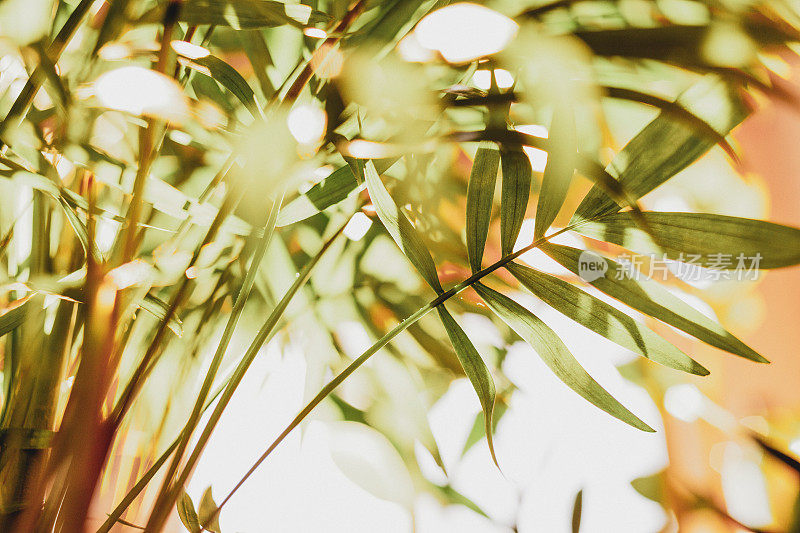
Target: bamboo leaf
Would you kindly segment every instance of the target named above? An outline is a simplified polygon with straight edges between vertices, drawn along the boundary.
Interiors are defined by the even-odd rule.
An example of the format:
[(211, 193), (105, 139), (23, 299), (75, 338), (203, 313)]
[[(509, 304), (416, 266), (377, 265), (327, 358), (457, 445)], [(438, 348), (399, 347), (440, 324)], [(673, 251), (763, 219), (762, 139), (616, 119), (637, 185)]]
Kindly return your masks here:
[(708, 375), (709, 371), (651, 330), (633, 319), (621, 311), (563, 280), (523, 266), (511, 263), (508, 269), (526, 288), (546, 303), (572, 320), (618, 344), (623, 347), (665, 366), (697, 375)]
[[(473, 425), (461, 451), (462, 456), (466, 454), (471, 448), (485, 436), (485, 417), (482, 411), (476, 414)], [(505, 413), (508, 406), (505, 402), (498, 400), (495, 405), (492, 422), (492, 430), (494, 433), (500, 420)]]
[[(626, 145), (608, 167), (608, 172), (618, 178), (633, 199), (638, 199), (668, 180), (699, 158), (716, 144), (716, 140), (701, 128), (682, 120), (676, 120), (670, 111), (663, 111)], [(675, 102), (684, 109), (705, 123), (720, 135), (725, 136), (746, 117), (749, 111), (744, 104), (740, 95), (729, 85), (714, 75), (710, 75), (688, 89)], [(577, 209), (575, 218), (590, 219), (600, 215), (619, 210), (620, 205), (606, 195), (600, 187), (595, 186), (587, 195)]]
[(463, 368), (474, 388), (480, 401), (484, 415), (484, 428), (491, 456), (495, 464), (499, 467), (494, 450), (492, 435), (492, 419), (495, 402), (495, 387), (493, 379), (489, 371), (480, 355), (465, 333), (443, 305), (437, 306), (437, 310)]
[(631, 481), (631, 486), (641, 495), (646, 498), (659, 504), (664, 501), (665, 483), (665, 472), (661, 471), (650, 475), (638, 478)]
[[(276, 225), (282, 227), (304, 220), (342, 201), (355, 191), (362, 191), (365, 184), (361, 183), (349, 165), (344, 165), (336, 170), (313, 186), (304, 194), (287, 203), (281, 210)], [(395, 163), (397, 159), (375, 160), (375, 167), (379, 174), (384, 172)]]
[(102, 261), (102, 255), (95, 241), (90, 242), (87, 228), (80, 219), (77, 214), (61, 196), (54, 197), (62, 208), (66, 218), (79, 240), (86, 254), (90, 254), (97, 261)]
[[(177, 20), (192, 25), (201, 25), (208, 24), (222, 26), (228, 26), (238, 30), (288, 25), (303, 27), (329, 21), (329, 16), (304, 4), (287, 4), (282, 2), (267, 0), (189, 0), (182, 5)], [(142, 22), (159, 22), (163, 20), (166, 3), (146, 13), (142, 18)]]
[[(166, 317), (169, 306), (166, 302), (153, 295), (148, 293), (139, 303), (139, 308), (149, 313), (161, 321)], [(183, 334), (182, 321), (173, 313), (167, 325), (172, 332), (180, 338)]]
[(459, 504), (464, 506), (476, 513), (489, 519), (490, 519), (489, 515), (471, 500), (456, 490), (450, 485), (441, 486), (433, 485), (433, 488), (437, 490), (442, 497), (449, 503)]
[(180, 520), (186, 529), (192, 533), (200, 533), (202, 530), (199, 520), (192, 501), (188, 494), (184, 491), (182, 491), (177, 503), (177, 509)]
[(572, 519), (571, 523), (572, 533), (579, 533), (580, 529), (582, 512), (582, 507), (583, 491), (581, 488), (576, 495), (573, 506)]
[(274, 94), (275, 88), (267, 73), (268, 67), (274, 64), (265, 40), (263, 35), (260, 30), (248, 30), (238, 32), (238, 36), (245, 52), (252, 66), (255, 75), (264, 97), (269, 98)]
[(182, 59), (181, 63), (191, 69), (210, 77), (227, 89), (243, 104), (254, 117), (259, 117), (263, 114), (256, 100), (254, 91), (238, 71), (221, 59), (213, 55), (207, 55), (203, 57), (191, 57), (178, 53)]
[(25, 318), (29, 309), (30, 302), (30, 298), (26, 298), (17, 301), (15, 306), (5, 311), (0, 317), (0, 337), (8, 333), (21, 325)]
[(557, 335), (546, 324), (517, 302), (477, 282), (473, 287), (492, 310), (532, 347), (543, 361), (560, 380), (591, 403), (622, 421), (638, 429), (649, 432), (655, 432), (652, 428), (638, 418), (614, 398), (586, 372)]
[(501, 151), (502, 183), (501, 210), (501, 247), (503, 256), (510, 254), (518, 237), (526, 211), (530, 193), (532, 170), (530, 160), (519, 146), (514, 148)]
[[(717, 323), (677, 297), (655, 281), (642, 277), (635, 279), (626, 267), (612, 260), (592, 253), (589, 257), (584, 255), (583, 259), (592, 261), (603, 260), (607, 265), (604, 275), (586, 282), (634, 309), (668, 324), (685, 332), (708, 344), (745, 358), (758, 362), (769, 362), (760, 355)], [(581, 274), (581, 257), (585, 252), (574, 248), (546, 243), (541, 249), (569, 270), (578, 275)]]
[(466, 213), (466, 240), (469, 259), (472, 272), (476, 272), (481, 269), (481, 263), (489, 228), (495, 185), (500, 159), (499, 151), (492, 143), (482, 143), (476, 153), (468, 183)]
[(357, 189), (362, 190), (363, 186), (355, 176), (349, 165), (344, 165), (336, 170), (313, 186), (304, 194), (287, 203), (281, 210), (278, 217), (277, 226), (282, 227), (304, 220), (345, 199), (351, 193)]
[(589, 237), (620, 245), (637, 253), (650, 254), (665, 253), (668, 258), (685, 262), (691, 259), (700, 265), (725, 270), (732, 270), (751, 267), (769, 269), (800, 264), (800, 229), (759, 220), (703, 213), (663, 212), (646, 212), (642, 214), (658, 245), (653, 243), (649, 236), (636, 227), (636, 223), (627, 211), (603, 216), (597, 220), (578, 225), (575, 230)]
[[(209, 486), (203, 493), (198, 509), (198, 520), (204, 529), (213, 533), (220, 533), (219, 515), (217, 512), (217, 505), (213, 499), (212, 488)], [(213, 516), (213, 521), (208, 519)]]
[(386, 229), (409, 260), (415, 267), (430, 286), (439, 293), (443, 292), (437, 273), (435, 265), (431, 255), (415, 228), (402, 212), (391, 197), (380, 179), (372, 161), (368, 161), (364, 168), (367, 187), (378, 215)]
[(555, 219), (565, 200), (574, 171), (577, 155), (577, 147), (575, 119), (571, 108), (566, 102), (555, 107), (549, 135), (550, 149), (543, 176), (542, 185), (536, 209), (534, 238), (542, 237)]

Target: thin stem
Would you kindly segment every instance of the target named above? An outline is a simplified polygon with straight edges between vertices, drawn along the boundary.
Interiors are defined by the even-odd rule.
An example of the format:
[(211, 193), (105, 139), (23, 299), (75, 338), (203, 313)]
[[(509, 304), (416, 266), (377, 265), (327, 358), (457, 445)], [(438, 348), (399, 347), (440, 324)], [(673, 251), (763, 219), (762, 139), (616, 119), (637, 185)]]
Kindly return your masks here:
[(324, 63), (334, 46), (340, 42), (349, 27), (361, 13), (364, 9), (366, 5), (366, 0), (359, 0), (346, 14), (332, 32), (333, 36), (326, 39), (314, 52), (311, 58), (289, 88), (283, 99), (283, 103), (288, 104), (292, 104), (299, 96), (303, 89), (311, 79), (317, 66)]
[(258, 333), (234, 371), (232, 376), (221, 396), (189, 457), (183, 470), (164, 499), (161, 512), (152, 513), (145, 529), (147, 531), (159, 531), (166, 520), (169, 510), (176, 500), (182, 488), (187, 481), (217, 424), (234, 393), (262, 346), (274, 336), (278, 324), (289, 304), (297, 292), (303, 287), (310, 276), (312, 269), (335, 241), (343, 232), (345, 225), (344, 223), (324, 244), (320, 250), (306, 265), (271, 313)]
[[(143, 194), (148, 175), (158, 152), (163, 138), (163, 130), (158, 135), (156, 129), (167, 127), (160, 121), (154, 118), (147, 118), (145, 128), (140, 130), (139, 143), (139, 163), (133, 186), (131, 201), (125, 216), (127, 226), (124, 233), (122, 252), (120, 263), (125, 263), (131, 260), (138, 245), (139, 238), (138, 225), (143, 205)], [(163, 23), (163, 30), (159, 54), (154, 67), (155, 71), (163, 74), (167, 70), (170, 54), (171, 38), (176, 25), (181, 4), (180, 0), (172, 0), (167, 7)]]
[[(151, 466), (108, 516), (106, 520), (97, 531), (97, 533), (107, 533), (116, 523), (120, 521), (122, 515), (133, 502), (141, 493), (160, 469), (166, 462), (175, 450), (183, 434), (179, 434), (171, 444)], [(218, 388), (205, 403), (202, 410), (204, 412), (210, 407), (223, 390), (224, 385)]]
[[(168, 329), (169, 322), (177, 313), (189, 291), (192, 280), (183, 276), (164, 317), (160, 322), (153, 339), (150, 343), (147, 350), (121, 395), (111, 415), (111, 419), (117, 428), (120, 425), (144, 381), (151, 370), (162, 340)], [(237, 204), (242, 195), (242, 191), (229, 191), (207, 233), (202, 243), (195, 251), (189, 266), (193, 266), (196, 262), (203, 247), (214, 241), (221, 226), (228, 214)]]
[[(263, 233), (253, 254), (250, 266), (240, 289), (220, 340), (189, 418), (179, 438), (177, 449), (164, 478), (156, 500), (153, 513), (158, 515), (165, 495), (169, 493), (172, 480), (178, 469), (184, 453), (189, 444), (190, 437), (197, 424), (204, 409), (204, 403), (211, 389), (235, 329), (252, 289), (262, 260), (270, 243), (273, 232), (282, 201), (282, 193), (273, 203), (266, 222), (263, 227)], [(258, 234), (258, 228), (254, 227), (252, 231), (253, 235)]]

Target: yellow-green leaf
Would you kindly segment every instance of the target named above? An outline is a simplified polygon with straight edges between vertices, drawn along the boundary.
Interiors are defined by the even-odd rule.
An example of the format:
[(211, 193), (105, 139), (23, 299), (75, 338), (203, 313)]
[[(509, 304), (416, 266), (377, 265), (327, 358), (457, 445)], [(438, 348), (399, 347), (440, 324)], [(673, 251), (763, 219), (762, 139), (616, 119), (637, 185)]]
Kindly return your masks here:
[(377, 213), (385, 228), (409, 260), (415, 267), (430, 286), (437, 292), (443, 292), (432, 256), (417, 231), (394, 201), (380, 179), (372, 161), (368, 161), (364, 168), (366, 184)]
[(474, 287), (491, 309), (533, 348), (542, 360), (560, 380), (591, 403), (622, 421), (638, 429), (649, 432), (655, 431), (621, 404), (587, 373), (556, 334), (546, 324), (517, 302), (477, 282)]
[[(632, 199), (638, 199), (669, 179), (698, 159), (716, 144), (716, 140), (701, 128), (675, 117), (667, 110), (660, 114), (643, 129), (625, 146), (608, 167), (609, 173), (618, 178)], [(736, 89), (715, 75), (709, 75), (680, 95), (676, 103), (724, 137), (746, 117), (749, 112)], [(595, 186), (587, 195), (578, 207), (575, 218), (590, 219), (606, 213), (618, 211), (623, 205), (618, 205), (613, 199), (609, 198), (601, 187)]]
[(664, 322), (687, 333), (708, 344), (739, 356), (759, 362), (768, 361), (720, 325), (674, 295), (658, 283), (643, 276), (635, 279), (626, 267), (610, 259), (574, 248), (548, 243), (540, 248), (574, 274), (581, 275), (581, 267), (580, 263), (582, 254), (592, 254), (583, 258), (592, 262), (604, 261), (607, 266), (603, 275), (587, 281), (588, 283), (632, 308)]
[(763, 269), (779, 268), (800, 263), (800, 229), (759, 220), (703, 213), (663, 212), (646, 212), (641, 214), (657, 244), (647, 234), (640, 230), (632, 216), (626, 212), (603, 216), (597, 220), (576, 226), (575, 230), (589, 237), (619, 245), (638, 253), (649, 254), (666, 253), (668, 258), (685, 262), (691, 259), (697, 264), (724, 270), (748, 269), (752, 266)]
[(555, 107), (549, 135), (549, 141), (550, 149), (545, 168), (535, 216), (534, 237), (539, 238), (543, 236), (555, 219), (565, 200), (575, 167), (577, 155), (577, 147), (575, 119), (571, 106), (566, 103)]
[(480, 270), (491, 217), (494, 191), (500, 160), (499, 150), (492, 143), (481, 144), (476, 153), (468, 183), (466, 213), (466, 241), (470, 265), (473, 272)]
[(200, 533), (202, 530), (199, 519), (190, 496), (183, 490), (176, 504), (179, 517), (185, 528), (192, 533)]
[(572, 320), (601, 335), (625, 348), (654, 361), (671, 368), (698, 375), (708, 375), (709, 371), (651, 330), (616, 308), (567, 282), (536, 270), (512, 263), (509, 267), (509, 271), (529, 290), (546, 303)]
[(486, 365), (474, 346), (465, 333), (442, 303), (437, 308), (439, 315), (463, 368), (478, 396), (484, 415), (484, 428), (491, 456), (496, 465), (498, 465), (494, 450), (492, 435), (492, 419), (495, 402), (495, 387), (493, 379)]
[(524, 220), (530, 193), (532, 170), (530, 160), (519, 146), (501, 151), (502, 182), (501, 209), (501, 247), (503, 256), (511, 254)]

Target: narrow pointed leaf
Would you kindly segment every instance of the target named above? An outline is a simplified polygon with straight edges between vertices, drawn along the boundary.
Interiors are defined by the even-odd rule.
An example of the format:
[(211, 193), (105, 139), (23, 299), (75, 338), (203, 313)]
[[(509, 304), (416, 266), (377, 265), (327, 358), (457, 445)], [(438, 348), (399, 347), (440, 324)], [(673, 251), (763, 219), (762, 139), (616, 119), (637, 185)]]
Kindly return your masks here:
[(0, 337), (10, 332), (20, 325), (24, 321), (30, 306), (30, 297), (22, 300), (17, 300), (18, 304), (14, 307), (0, 314)]
[(439, 315), (463, 368), (474, 388), (480, 401), (484, 415), (484, 428), (489, 448), (493, 461), (498, 465), (494, 450), (492, 435), (492, 419), (495, 402), (495, 386), (492, 376), (478, 352), (463, 330), (457, 323), (442, 303), (437, 308)]
[[(638, 199), (669, 179), (698, 159), (716, 144), (716, 140), (700, 127), (675, 118), (668, 110), (660, 114), (635, 136), (622, 150), (608, 167), (608, 172), (618, 178), (633, 199)], [(724, 137), (750, 113), (738, 92), (732, 87), (714, 75), (710, 75), (680, 94), (676, 103), (710, 127)], [(577, 209), (575, 219), (591, 219), (606, 213), (618, 211), (622, 206), (609, 197), (596, 185), (587, 195)]]
[(487, 518), (490, 519), (489, 515), (471, 500), (456, 490), (450, 485), (440, 486), (436, 485), (432, 485), (438, 492), (448, 503), (459, 504), (464, 506), (478, 514)]
[(573, 506), (572, 519), (571, 525), (572, 529), (572, 533), (579, 533), (580, 529), (582, 513), (582, 507), (583, 491), (581, 488), (576, 495)]
[[(213, 498), (212, 489), (210, 485), (204, 492), (201, 498), (197, 513), (199, 522), (205, 530), (214, 533), (220, 533), (221, 530), (219, 522), (219, 513), (216, 512), (218, 507)], [(208, 519), (213, 516), (212, 520)]]
[(665, 472), (661, 471), (650, 475), (638, 478), (631, 481), (631, 485), (634, 490), (644, 497), (659, 504), (664, 501), (665, 483)]
[(473, 272), (480, 270), (491, 217), (494, 191), (500, 159), (499, 151), (493, 144), (482, 144), (475, 156), (468, 184), (466, 214), (466, 241), (470, 265)]
[[(159, 298), (148, 293), (139, 303), (138, 307), (162, 321), (167, 315), (169, 305)], [(168, 327), (173, 333), (179, 337), (182, 337), (183, 333), (182, 323), (180, 319), (173, 313), (168, 323)]]
[(629, 350), (668, 367), (698, 375), (708, 375), (709, 371), (651, 330), (616, 308), (567, 282), (553, 276), (519, 265), (511, 263), (508, 270), (529, 290), (546, 303), (572, 320)]
[(646, 234), (639, 229), (630, 214), (624, 212), (604, 216), (595, 221), (579, 225), (574, 230), (589, 237), (619, 245), (638, 253), (666, 254), (668, 258), (685, 262), (693, 256), (696, 264), (723, 270), (754, 267), (765, 269), (784, 267), (800, 263), (800, 229), (759, 220), (703, 213), (661, 212), (646, 212), (642, 215), (658, 245)]
[(189, 57), (178, 54), (182, 59), (182, 64), (200, 73), (200, 74), (209, 76), (231, 92), (248, 110), (255, 117), (261, 116), (261, 111), (256, 100), (254, 91), (240, 73), (230, 65), (221, 59), (213, 55), (207, 55), (203, 57)]
[(542, 237), (555, 219), (565, 200), (575, 167), (577, 155), (575, 120), (572, 109), (569, 105), (560, 105), (555, 107), (549, 135), (550, 144), (551, 148), (549, 152), (544, 172), (541, 190), (539, 195), (535, 219), (535, 238)]
[(366, 184), (378, 215), (386, 229), (409, 260), (415, 267), (430, 286), (437, 292), (443, 292), (431, 254), (414, 227), (394, 201), (380, 179), (373, 163), (369, 161), (364, 167)]
[(518, 237), (525, 215), (530, 193), (532, 170), (530, 160), (520, 147), (515, 147), (501, 152), (502, 184), (501, 209), (501, 247), (503, 256), (510, 254)]
[(546, 324), (517, 302), (477, 282), (474, 287), (491, 309), (533, 348), (542, 360), (560, 380), (591, 403), (622, 421), (638, 429), (649, 432), (655, 431), (628, 410), (596, 382), (583, 368), (570, 352), (561, 339)]
[[(462, 456), (466, 454), (471, 448), (485, 436), (485, 417), (482, 411), (476, 414), (472, 427), (461, 452)], [(493, 413), (492, 430), (494, 433), (500, 420), (505, 413), (508, 406), (505, 402), (498, 400), (495, 405)]]
[[(313, 186), (305, 193), (287, 203), (281, 210), (276, 225), (282, 227), (304, 220), (338, 203), (346, 198), (356, 190), (363, 190), (364, 185), (356, 176), (349, 165), (344, 165)], [(379, 173), (383, 173), (394, 164), (397, 159), (375, 160), (375, 167)]]
[[(632, 308), (664, 322), (710, 345), (757, 362), (768, 362), (768, 361), (717, 323), (668, 291), (667, 289), (656, 282), (642, 276), (635, 279), (626, 267), (612, 260), (592, 253), (590, 257), (593, 261), (603, 260), (607, 265), (604, 275), (587, 282)], [(541, 249), (569, 270), (580, 276), (581, 250), (547, 243)]]
[(177, 502), (177, 509), (180, 520), (186, 529), (192, 533), (200, 533), (202, 529), (192, 501), (188, 494), (183, 490)]

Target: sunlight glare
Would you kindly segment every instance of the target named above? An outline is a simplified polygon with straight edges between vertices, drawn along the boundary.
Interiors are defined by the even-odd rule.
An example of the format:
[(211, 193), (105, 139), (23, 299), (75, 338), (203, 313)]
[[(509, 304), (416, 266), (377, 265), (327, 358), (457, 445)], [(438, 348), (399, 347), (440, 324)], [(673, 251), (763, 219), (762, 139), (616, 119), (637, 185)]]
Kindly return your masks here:
[(287, 122), (289, 130), (294, 138), (301, 144), (310, 145), (318, 143), (324, 135), (327, 122), (327, 117), (324, 111), (313, 105), (304, 104), (296, 107), (290, 112), (287, 118)]
[(437, 51), (450, 63), (463, 63), (499, 52), (504, 49), (516, 34), (518, 29), (518, 24), (509, 18), (487, 7), (470, 3), (458, 3), (436, 10), (422, 19), (417, 26), (415, 32), (417, 40), (423, 47)]
[[(491, 88), (491, 70), (477, 70), (472, 77), (472, 82), (480, 89), (487, 91)], [(502, 89), (507, 89), (513, 86), (514, 82), (513, 77), (509, 71), (504, 69), (495, 69), (495, 77), (498, 87)]]
[(178, 40), (174, 40), (170, 42), (173, 50), (180, 55), (190, 59), (200, 59), (210, 55), (210, 51), (203, 47), (186, 41)]
[(343, 231), (344, 235), (349, 239), (353, 241), (357, 241), (363, 238), (372, 225), (372, 220), (360, 211), (355, 213), (345, 227)]
[(180, 86), (171, 78), (158, 72), (138, 66), (126, 66), (102, 74), (94, 83), (94, 93), (103, 107), (133, 114), (158, 118), (177, 124), (184, 122), (189, 117), (189, 108), (187, 100)]

